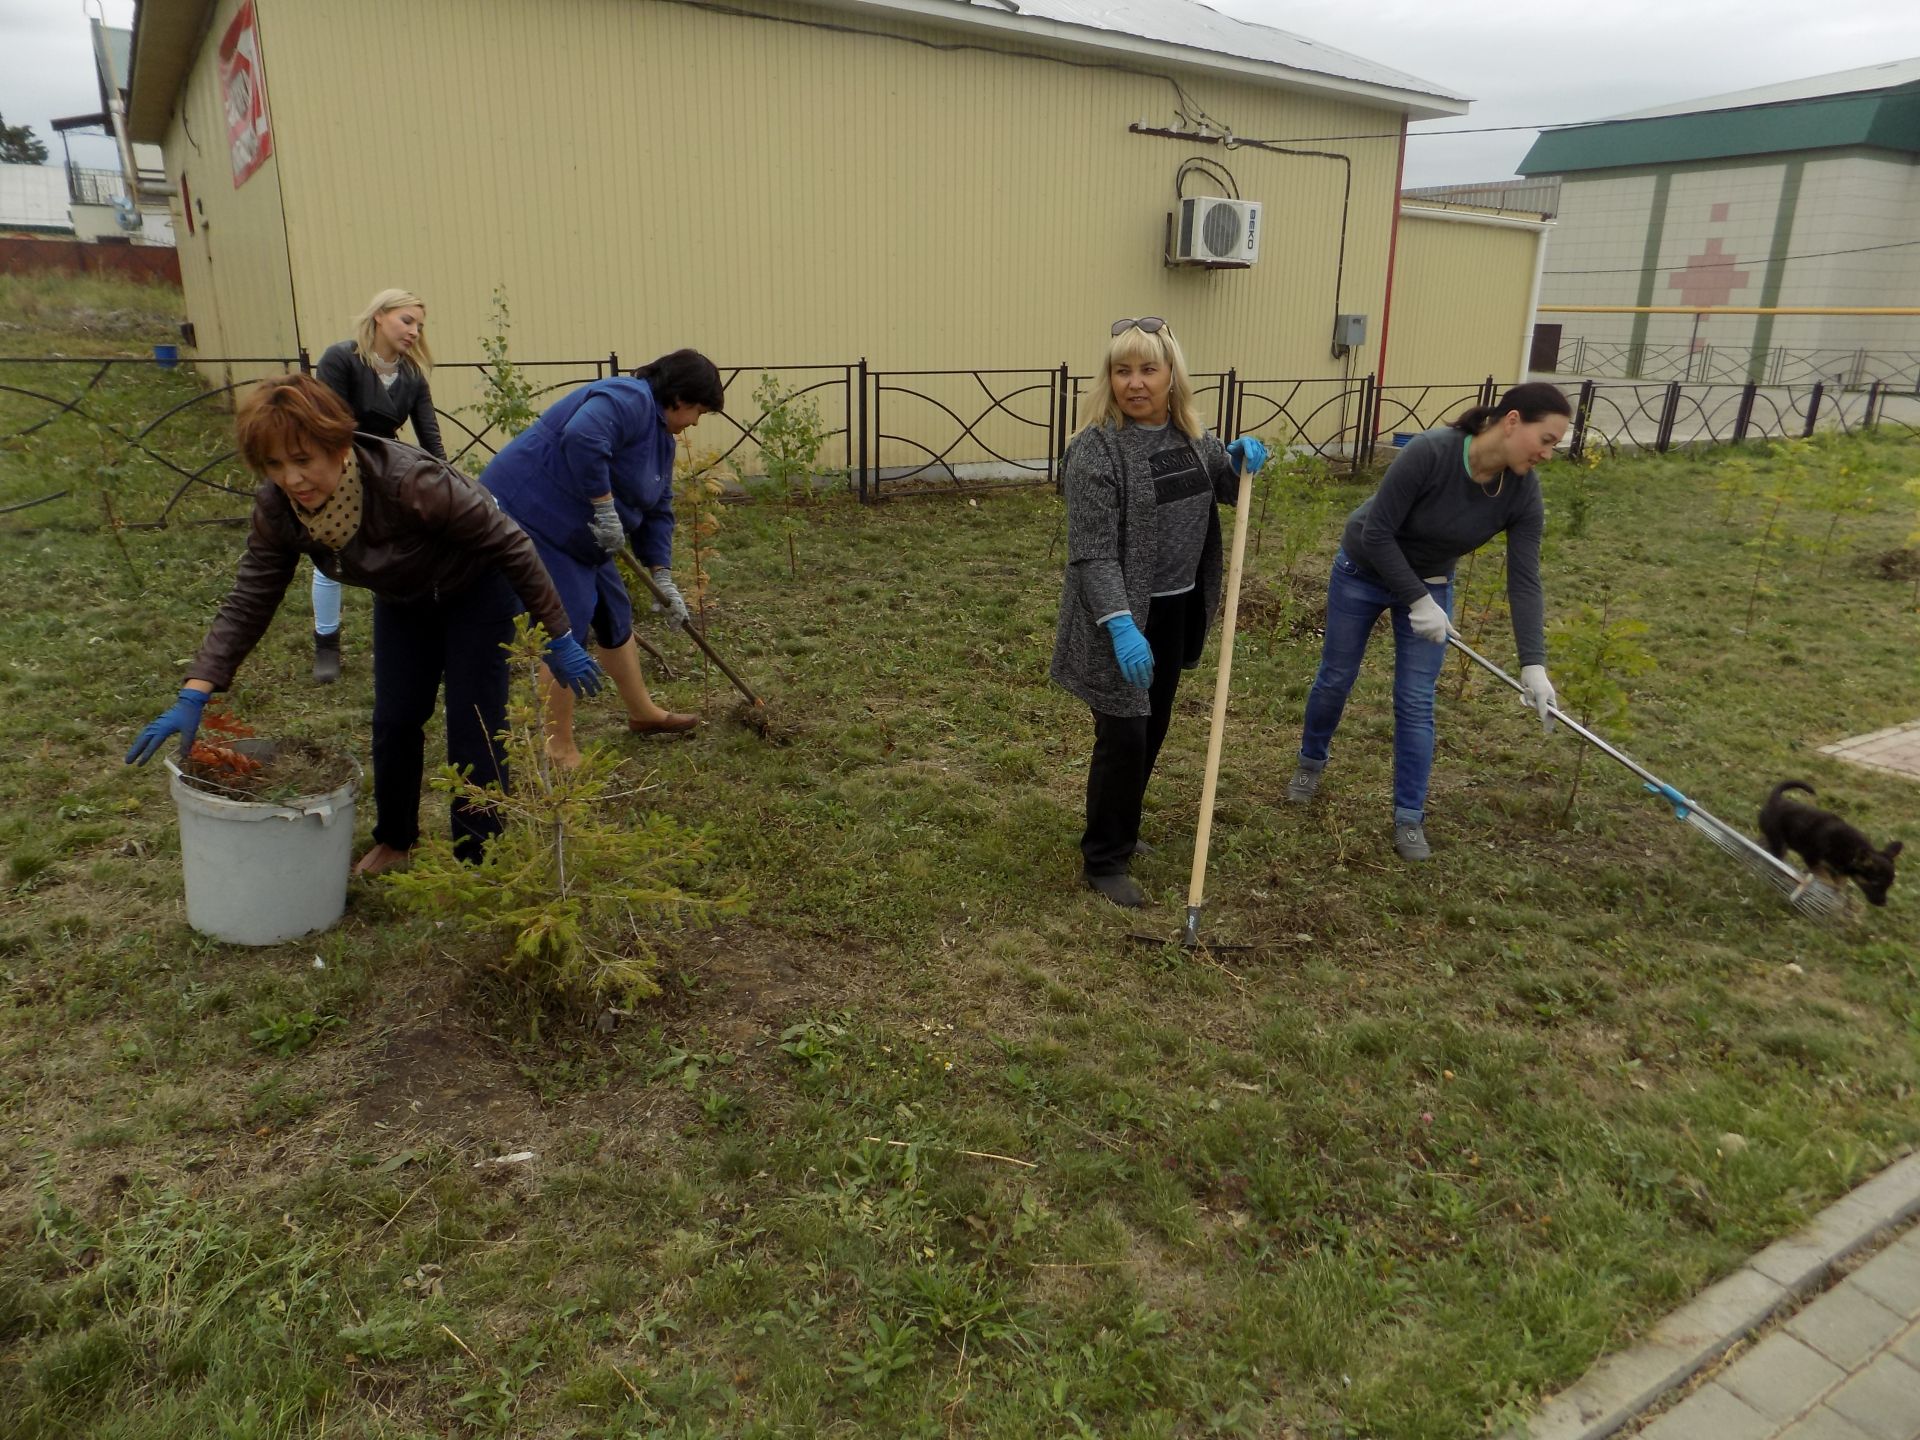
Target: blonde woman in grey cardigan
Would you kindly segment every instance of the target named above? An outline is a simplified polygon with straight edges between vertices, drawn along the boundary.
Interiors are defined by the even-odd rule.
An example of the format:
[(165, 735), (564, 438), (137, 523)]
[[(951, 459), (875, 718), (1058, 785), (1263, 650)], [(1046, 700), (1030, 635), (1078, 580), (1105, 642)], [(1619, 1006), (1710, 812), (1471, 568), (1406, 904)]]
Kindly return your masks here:
[(1222, 533), (1216, 507), (1236, 502), (1239, 466), (1257, 469), (1266, 461), (1265, 446), (1250, 436), (1224, 445), (1199, 423), (1184, 356), (1166, 321), (1147, 317), (1114, 321), (1101, 370), (1103, 380), (1088, 394), (1086, 423), (1067, 449), (1064, 471), (1069, 551), (1050, 677), (1087, 703), (1093, 713), (1094, 743), (1087, 781), (1087, 823), (1081, 842), (1084, 883), (1120, 906), (1139, 907), (1145, 898), (1129, 872), (1131, 858), (1143, 849), (1139, 834), (1144, 794), (1169, 724), (1181, 671), (1197, 666), (1222, 593)]

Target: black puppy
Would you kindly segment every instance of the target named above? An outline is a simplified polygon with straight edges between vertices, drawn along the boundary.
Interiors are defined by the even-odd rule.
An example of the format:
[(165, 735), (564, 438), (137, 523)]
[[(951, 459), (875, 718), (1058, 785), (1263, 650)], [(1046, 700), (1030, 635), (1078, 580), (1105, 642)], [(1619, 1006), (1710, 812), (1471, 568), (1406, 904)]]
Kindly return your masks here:
[(1815, 875), (1836, 884), (1843, 878), (1852, 878), (1870, 902), (1883, 907), (1895, 875), (1894, 861), (1904, 846), (1898, 841), (1876, 850), (1866, 835), (1833, 813), (1784, 798), (1791, 789), (1814, 795), (1814, 787), (1804, 782), (1789, 780), (1776, 785), (1759, 814), (1759, 825), (1770, 853), (1782, 859), (1789, 848), (1797, 852)]

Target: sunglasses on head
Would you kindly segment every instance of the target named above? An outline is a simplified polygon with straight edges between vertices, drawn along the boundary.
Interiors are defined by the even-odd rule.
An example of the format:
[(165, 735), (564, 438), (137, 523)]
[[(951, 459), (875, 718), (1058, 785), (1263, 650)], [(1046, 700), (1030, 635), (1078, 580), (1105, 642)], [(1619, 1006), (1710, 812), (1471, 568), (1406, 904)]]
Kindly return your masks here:
[(1109, 334), (1115, 338), (1131, 328), (1139, 328), (1143, 333), (1153, 334), (1169, 328), (1167, 321), (1159, 317), (1124, 318), (1114, 321)]

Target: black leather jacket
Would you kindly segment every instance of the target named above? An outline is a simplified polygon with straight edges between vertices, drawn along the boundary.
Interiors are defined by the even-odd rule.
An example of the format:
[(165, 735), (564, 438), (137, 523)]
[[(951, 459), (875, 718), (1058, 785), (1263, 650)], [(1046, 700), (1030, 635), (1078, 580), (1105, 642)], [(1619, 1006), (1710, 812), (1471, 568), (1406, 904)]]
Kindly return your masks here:
[(568, 614), (530, 538), (494, 504), (491, 494), (458, 471), (398, 442), (356, 436), (353, 443), (362, 481), (362, 519), (357, 533), (338, 551), (318, 544), (298, 521), (289, 499), (269, 480), (256, 490), (250, 535), (237, 577), (187, 675), (226, 690), (240, 664), (264, 634), (304, 554), (327, 576), (393, 601), (416, 602), (452, 596), (494, 571), (503, 573), (529, 611), (553, 637), (570, 632)]
[(353, 413), (358, 431), (387, 439), (396, 439), (402, 423), (411, 420), (417, 447), (443, 461), (447, 459), (427, 379), (414, 365), (403, 363), (390, 388), (382, 384), (376, 372), (358, 356), (354, 343), (350, 339), (332, 345), (323, 354), (317, 368), (317, 377), (339, 395)]

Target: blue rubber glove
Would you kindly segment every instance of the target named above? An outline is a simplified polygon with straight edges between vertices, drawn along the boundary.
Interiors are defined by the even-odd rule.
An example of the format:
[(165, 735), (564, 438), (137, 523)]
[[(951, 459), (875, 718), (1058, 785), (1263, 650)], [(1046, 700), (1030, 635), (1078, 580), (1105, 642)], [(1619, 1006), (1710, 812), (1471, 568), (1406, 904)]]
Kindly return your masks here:
[(1120, 614), (1105, 622), (1110, 634), (1119, 668), (1128, 682), (1143, 689), (1150, 688), (1153, 679), (1154, 661), (1150, 645), (1128, 614)]
[(602, 671), (590, 654), (568, 632), (548, 642), (544, 649), (544, 657), (548, 667), (558, 681), (578, 695), (591, 696), (599, 694), (602, 681)]
[(181, 754), (183, 758), (193, 745), (209, 693), (183, 686), (174, 705), (166, 712), (150, 723), (139, 733), (125, 757), (126, 764), (144, 763), (153, 757), (170, 737), (177, 734), (181, 737)]
[(1244, 473), (1256, 473), (1266, 466), (1269, 453), (1263, 442), (1255, 436), (1242, 436), (1231, 442), (1225, 447), (1227, 453), (1234, 461), (1238, 469)]

